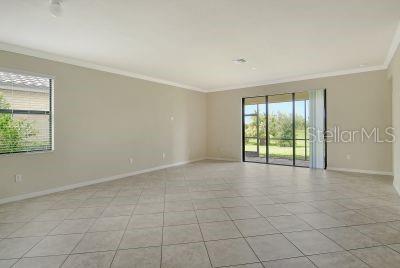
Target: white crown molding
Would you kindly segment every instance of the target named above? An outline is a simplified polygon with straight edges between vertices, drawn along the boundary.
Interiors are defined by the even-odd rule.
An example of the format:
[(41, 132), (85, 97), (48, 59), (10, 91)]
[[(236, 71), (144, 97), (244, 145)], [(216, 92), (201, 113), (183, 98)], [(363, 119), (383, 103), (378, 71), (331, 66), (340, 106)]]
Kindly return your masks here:
[(254, 87), (270, 85), (307, 80), (322, 78), (338, 76), (352, 74), (368, 72), (373, 71), (386, 70), (387, 66), (382, 65), (378, 66), (374, 66), (358, 68), (331, 72), (324, 73), (312, 74), (300, 76), (289, 77), (285, 78), (272, 80), (268, 80), (252, 84), (246, 84), (234, 86), (212, 89), (207, 90), (207, 92), (214, 92), (231, 90), (247, 88)]
[(389, 67), (390, 64), (400, 44), (400, 22), (399, 22), (390, 47), (385, 60), (384, 65), (384, 66)]
[(116, 175), (102, 178), (91, 180), (69, 185), (67, 185), (55, 188), (48, 189), (41, 191), (29, 193), (24, 194), (0, 199), (0, 204), (3, 204), (22, 200), (46, 195), (63, 191), (74, 189), (99, 183), (111, 181), (128, 177), (149, 172), (187, 164), (195, 162), (204, 160), (206, 158), (200, 158), (198, 159), (190, 160), (159, 166), (137, 171), (121, 174)]
[(36, 57), (53, 61), (65, 63), (78, 66), (87, 68), (106, 72), (120, 75), (139, 79), (153, 82), (182, 88), (202, 92), (207, 92), (200, 88), (195, 87), (175, 82), (157, 78), (139, 74), (134, 73), (127, 71), (109, 67), (96, 64), (80, 60), (62, 56), (42, 51), (27, 48), (15, 45), (0, 42), (0, 50), (2, 50), (21, 54)]
[(285, 78), (268, 80), (255, 83), (229, 86), (220, 88), (208, 89), (204, 89), (175, 82), (134, 73), (88, 62), (80, 60), (57, 55), (43, 51), (35, 50), (15, 45), (8, 44), (0, 42), (0, 50), (3, 50), (50, 60), (74, 65), (97, 70), (121, 75), (144, 80), (182, 88), (206, 93), (211, 92), (223, 91), (270, 85), (314, 79), (352, 74), (383, 70), (387, 69), (400, 44), (400, 23), (399, 23), (383, 65), (364, 67), (330, 72), (288, 77)]

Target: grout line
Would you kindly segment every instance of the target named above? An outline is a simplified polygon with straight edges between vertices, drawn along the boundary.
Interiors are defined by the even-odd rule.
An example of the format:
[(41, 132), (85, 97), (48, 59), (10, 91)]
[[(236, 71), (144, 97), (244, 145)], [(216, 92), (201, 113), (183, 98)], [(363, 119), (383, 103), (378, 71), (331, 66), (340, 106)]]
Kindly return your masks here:
[[(190, 195), (193, 208), (194, 213), (196, 217), (198, 227), (200, 231), (201, 237), (202, 235), (202, 240), (203, 240), (202, 242), (207, 254), (211, 267), (214, 267), (213, 263), (211, 261), (210, 255), (208, 251), (208, 249), (205, 242), (204, 236), (202, 230), (200, 226), (200, 223), (195, 209), (195, 205), (193, 203), (192, 199), (192, 195)], [(184, 178), (186, 179), (186, 177), (184, 174)]]
[(160, 268), (162, 268), (163, 255), (164, 237), (165, 219), (165, 211), (166, 193), (166, 183), (164, 179), (163, 183), (164, 185), (163, 189), (164, 187), (163, 201), (164, 199), (163, 206), (163, 222), (162, 227), (161, 240), (161, 244), (160, 248), (161, 252), (160, 257)]
[[(132, 220), (134, 213), (137, 207), (144, 190), (144, 188), (142, 188), (140, 193), (136, 204), (134, 204), (134, 207), (129, 216), (129, 219), (123, 231), (123, 233), (121, 237), (117, 247), (116, 248), (114, 255), (110, 263), (110, 267), (111, 267), (114, 261), (119, 249), (122, 242), (122, 240), (123, 240), (129, 225)], [(118, 193), (122, 191), (121, 189)], [(104, 211), (103, 212), (104, 214)]]

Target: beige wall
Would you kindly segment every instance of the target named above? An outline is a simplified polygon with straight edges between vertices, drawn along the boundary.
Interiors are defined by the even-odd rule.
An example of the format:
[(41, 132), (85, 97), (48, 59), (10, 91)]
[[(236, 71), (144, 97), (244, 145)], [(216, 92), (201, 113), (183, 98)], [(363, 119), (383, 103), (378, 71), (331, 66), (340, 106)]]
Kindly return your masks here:
[[(391, 126), (391, 85), (385, 70), (364, 73), (340, 76), (263, 86), (211, 93), (207, 95), (207, 152), (209, 157), (241, 160), (241, 98), (245, 97), (318, 89), (327, 89), (327, 103), (328, 129), (338, 126), (342, 129), (354, 130), (363, 127), (370, 129), (378, 126), (382, 131), (387, 127)], [(391, 144), (378, 144), (371, 141), (364, 144), (358, 142), (349, 144), (339, 143), (328, 143), (328, 168), (337, 168), (387, 172), (392, 172), (392, 151)], [(351, 154), (351, 160), (346, 159), (347, 154)]]
[(400, 136), (400, 49), (399, 47), (393, 59), (389, 69), (389, 74), (392, 81), (393, 91), (392, 95), (393, 107), (392, 109), (393, 125), (394, 126), (397, 138), (396, 142), (393, 145), (393, 156), (394, 178), (394, 185), (400, 194), (400, 140), (399, 142)]
[[(383, 129), (392, 124), (392, 99), (391, 82), (387, 77), (387, 71), (380, 71), (264, 86), (227, 91), (215, 92), (207, 94), (141, 80), (7, 52), (0, 51), (0, 68), (12, 69), (55, 76), (55, 152), (46, 153), (0, 156), (0, 199), (17, 195), (39, 191), (169, 164), (202, 158), (206, 156), (218, 158), (241, 160), (241, 98), (252, 96), (326, 88), (328, 104), (328, 129), (338, 125), (343, 129), (371, 128), (376, 127)], [(363, 143), (357, 142), (352, 144), (334, 143), (328, 144), (328, 167), (385, 172), (392, 172), (392, 144)], [(391, 69), (393, 84), (393, 118), (395, 124), (399, 125), (399, 83), (400, 57), (398, 53)], [(14, 183), (14, 174), (23, 174), (22, 183)], [(399, 148), (397, 143), (394, 153), (394, 161), (398, 162)], [(134, 158), (134, 164), (130, 166), (129, 157)], [(167, 159), (162, 159), (162, 152), (167, 153)], [(400, 174), (399, 167), (395, 165), (397, 174)], [(351, 160), (346, 159), (347, 154), (351, 155)]]
[[(198, 92), (74, 66), (7, 52), (0, 50), (0, 68), (13, 69), (55, 76), (55, 152), (46, 153), (0, 156), (0, 199), (16, 195), (38, 191), (135, 171), (174, 163), (202, 158), (206, 155), (206, 94)], [(22, 183), (14, 183), (14, 174), (23, 174)], [(130, 165), (129, 160), (131, 156), (134, 160), (134, 165)], [(161, 159), (163, 151), (167, 154), (165, 160)], [(169, 120), (172, 115), (174, 120)]]

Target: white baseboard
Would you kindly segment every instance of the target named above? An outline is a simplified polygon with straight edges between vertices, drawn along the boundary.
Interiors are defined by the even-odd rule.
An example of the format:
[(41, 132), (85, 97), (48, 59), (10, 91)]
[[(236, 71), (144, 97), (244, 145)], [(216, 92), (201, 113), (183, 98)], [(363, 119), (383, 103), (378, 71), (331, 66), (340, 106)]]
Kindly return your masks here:
[(96, 179), (59, 187), (36, 192), (28, 193), (10, 197), (0, 199), (0, 204), (3, 204), (11, 202), (18, 201), (30, 198), (46, 195), (63, 191), (91, 185), (114, 180), (128, 177), (149, 172), (163, 169), (178, 166), (195, 162), (200, 161), (207, 158), (200, 158), (194, 160), (184, 161), (150, 168), (117, 175)]
[(211, 157), (207, 157), (204, 159), (210, 160), (223, 161), (236, 162), (240, 162), (240, 160), (231, 158), (223, 158)]
[(398, 194), (400, 195), (400, 185), (396, 185), (394, 182), (393, 185)]
[(380, 171), (370, 170), (352, 169), (342, 168), (332, 167), (328, 167), (327, 170), (336, 171), (346, 172), (357, 173), (369, 174), (376, 175), (380, 175), (393, 176), (393, 173), (391, 172)]

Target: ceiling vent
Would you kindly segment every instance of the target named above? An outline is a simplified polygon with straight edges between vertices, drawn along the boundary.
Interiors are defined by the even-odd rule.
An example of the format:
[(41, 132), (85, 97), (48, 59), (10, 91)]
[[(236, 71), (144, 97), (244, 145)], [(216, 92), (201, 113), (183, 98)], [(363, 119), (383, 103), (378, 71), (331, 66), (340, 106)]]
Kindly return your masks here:
[(231, 60), (236, 64), (242, 64), (247, 62), (247, 60), (243, 58), (240, 58), (238, 59)]

